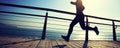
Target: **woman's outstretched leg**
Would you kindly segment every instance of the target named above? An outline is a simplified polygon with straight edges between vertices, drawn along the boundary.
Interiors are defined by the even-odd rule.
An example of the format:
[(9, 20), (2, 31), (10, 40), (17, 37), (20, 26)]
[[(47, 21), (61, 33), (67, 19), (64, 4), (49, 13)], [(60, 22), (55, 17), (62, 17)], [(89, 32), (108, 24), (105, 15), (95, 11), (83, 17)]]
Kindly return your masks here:
[(78, 22), (76, 18), (71, 22), (71, 23), (69, 27), (69, 29), (67, 35), (68, 36), (62, 36), (64, 35), (60, 36), (66, 41), (69, 42), (70, 37), (72, 33), (74, 27)]
[(76, 20), (73, 20), (70, 25), (69, 28), (68, 32), (67, 37), (70, 37), (73, 31), (73, 27), (78, 23)]

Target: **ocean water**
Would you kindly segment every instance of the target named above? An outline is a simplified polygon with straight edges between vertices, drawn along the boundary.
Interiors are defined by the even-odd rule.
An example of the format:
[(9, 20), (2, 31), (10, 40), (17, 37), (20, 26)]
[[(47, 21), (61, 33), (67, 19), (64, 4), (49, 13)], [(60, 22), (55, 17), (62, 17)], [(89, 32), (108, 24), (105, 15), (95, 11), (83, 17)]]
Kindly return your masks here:
[[(5, 28), (5, 26), (4, 24), (4, 28), (3, 26), (2, 28), (3, 24), (2, 25), (1, 27), (0, 25), (0, 36), (16, 37), (29, 38), (41, 38), (42, 33), (42, 29), (33, 29), (23, 28), (13, 27), (9, 27), (7, 25)], [(61, 30), (65, 28), (63, 28), (58, 30), (58, 29), (54, 27), (54, 29), (52, 28), (47, 28), (46, 33), (46, 39), (58, 40), (62, 40), (61, 35), (67, 35), (67, 31), (69, 30), (65, 29), (67, 30)], [(107, 31), (102, 31), (102, 29), (100, 29), (100, 34), (98, 35), (96, 35), (94, 31), (89, 31), (89, 40), (112, 40), (113, 37), (112, 36), (112, 31), (109, 29), (108, 33)], [(71, 36), (71, 40), (84, 40), (85, 38), (85, 31), (83, 30), (81, 30), (80, 26), (78, 29), (77, 25), (76, 25), (73, 32)], [(117, 33), (117, 34), (117, 38), (119, 41), (120, 37), (119, 33)], [(110, 30), (111, 32), (109, 32)], [(8, 28), (7, 27), (6, 29), (7, 26)]]

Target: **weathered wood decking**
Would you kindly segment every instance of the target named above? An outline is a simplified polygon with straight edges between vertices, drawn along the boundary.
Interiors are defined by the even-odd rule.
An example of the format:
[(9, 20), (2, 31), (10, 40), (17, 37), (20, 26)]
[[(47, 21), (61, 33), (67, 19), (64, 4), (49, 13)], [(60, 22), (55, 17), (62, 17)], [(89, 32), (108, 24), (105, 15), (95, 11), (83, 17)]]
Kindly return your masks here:
[[(27, 39), (19, 38), (15, 38), (3, 37), (5, 38), (1, 37), (0, 38), (0, 48), (82, 48), (82, 47), (84, 43), (84, 41), (82, 40), (71, 40), (70, 42), (66, 42), (63, 40), (47, 40), (33, 39)], [(91, 41), (89, 41), (88, 44), (88, 48), (120, 48), (120, 42), (110, 41), (103, 41), (99, 40), (101, 41), (95, 40), (97, 41), (93, 40)]]

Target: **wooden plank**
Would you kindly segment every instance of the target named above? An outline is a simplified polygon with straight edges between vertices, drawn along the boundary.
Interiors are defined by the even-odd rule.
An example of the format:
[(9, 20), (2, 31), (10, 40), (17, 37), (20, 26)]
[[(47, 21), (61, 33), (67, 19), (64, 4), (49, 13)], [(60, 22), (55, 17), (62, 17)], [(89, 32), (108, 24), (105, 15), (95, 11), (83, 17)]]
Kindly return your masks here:
[(58, 45), (56, 46), (59, 48), (65, 48), (67, 45), (62, 42), (64, 40), (58, 40), (56, 41)]
[(117, 44), (112, 41), (104, 41), (100, 44), (103, 44), (100, 46), (103, 46), (105, 48), (119, 48), (120, 44), (119, 43), (119, 47), (118, 44)]
[(51, 40), (51, 44), (52, 48), (56, 48), (56, 45), (58, 45), (56, 41), (57, 40)]
[(69, 44), (74, 48), (79, 48), (75, 45), (75, 41), (73, 40), (71, 40)]
[[(28, 44), (31, 44), (31, 42), (26, 42), (22, 41), (20, 42), (16, 42), (16, 44), (14, 44), (6, 45), (5, 48), (26, 48), (30, 45)], [(26, 41), (27, 41), (27, 39), (23, 39)]]
[[(105, 48), (102, 46), (101, 45), (99, 41), (94, 41), (96, 42), (89, 40), (88, 45), (88, 47), (97, 48)], [(97, 45), (97, 46), (96, 47), (96, 45)]]
[(45, 40), (41, 40), (37, 46), (36, 48), (45, 48)]
[(0, 44), (7, 44), (15, 42), (21, 42), (22, 41), (29, 40), (31, 39), (23, 38), (18, 38), (6, 37), (0, 37)]
[(79, 47), (83, 48), (84, 42), (84, 40), (78, 40), (74, 42), (78, 43), (76, 44), (80, 46)]
[(72, 44), (73, 44), (78, 48), (82, 48), (83, 42), (82, 44), (78, 44), (81, 42), (77, 40), (73, 41)]
[(35, 40), (37, 41), (32, 41), (32, 43), (27, 47), (30, 48), (36, 48), (40, 41), (41, 40)]
[(41, 40), (37, 47), (35, 48), (52, 48), (51, 45), (51, 44), (49, 40)]
[(77, 46), (75, 41), (72, 40), (68, 42), (64, 41), (62, 41), (64, 45), (65, 44), (68, 45), (64, 48), (79, 48), (79, 46)]
[(71, 42), (73, 41), (65, 42), (67, 41), (62, 41), (64, 45), (65, 44), (68, 45), (64, 48), (75, 48), (75, 47)]
[(50, 40), (46, 40), (45, 48), (52, 48)]
[(39, 48), (39, 44), (41, 43), (41, 39), (36, 46), (35, 48)]
[(65, 48), (71, 48), (73, 47), (69, 45), (68, 42), (67, 42), (63, 40), (61, 42), (66, 45)]
[(62, 40), (56, 40), (56, 41), (58, 45), (62, 45), (64, 44), (60, 41)]
[[(84, 44), (84, 40), (71, 40), (70, 42), (66, 42), (63, 40), (36, 40), (32, 39), (20, 38), (7, 38), (9, 37), (6, 38), (0, 37), (4, 39), (0, 39), (0, 48), (55, 48), (57, 47), (55, 46), (60, 47), (60, 45), (68, 45), (63, 48), (82, 48), (83, 44)], [(101, 40), (89, 40), (88, 44), (88, 48), (120, 48), (120, 42), (115, 41)]]

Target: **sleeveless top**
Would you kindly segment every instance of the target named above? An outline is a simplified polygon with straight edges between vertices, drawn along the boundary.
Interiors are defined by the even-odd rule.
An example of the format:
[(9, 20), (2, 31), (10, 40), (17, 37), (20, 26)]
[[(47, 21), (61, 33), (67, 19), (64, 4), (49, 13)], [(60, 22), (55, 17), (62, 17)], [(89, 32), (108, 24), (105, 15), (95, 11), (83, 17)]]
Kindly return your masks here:
[(78, 12), (82, 12), (84, 9), (84, 7), (81, 0), (77, 0), (76, 3), (76, 11)]

